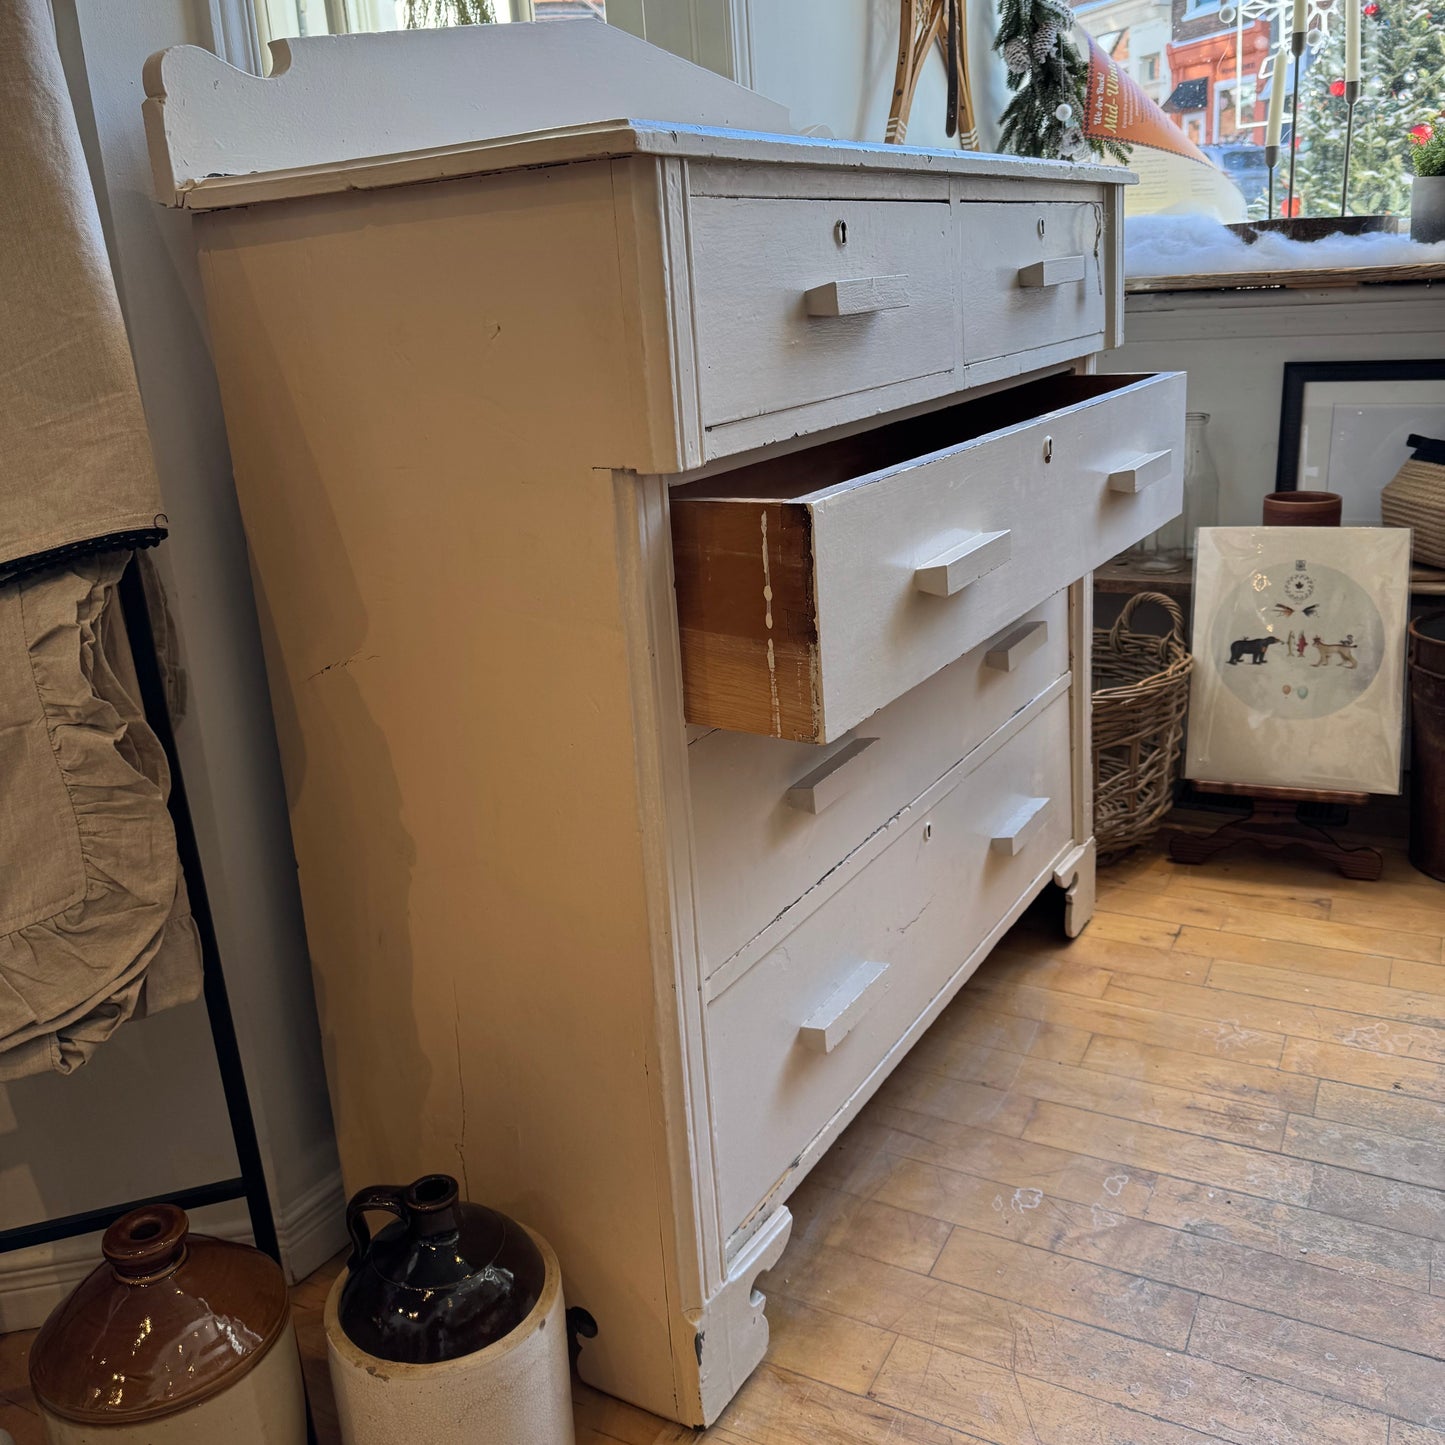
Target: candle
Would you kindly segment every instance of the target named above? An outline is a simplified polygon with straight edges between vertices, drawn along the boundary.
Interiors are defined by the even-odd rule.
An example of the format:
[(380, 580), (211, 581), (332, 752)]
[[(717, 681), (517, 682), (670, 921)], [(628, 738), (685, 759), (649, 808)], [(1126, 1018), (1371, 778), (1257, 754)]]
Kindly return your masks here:
[(1267, 120), (1266, 145), (1278, 149), (1281, 143), (1282, 121), (1288, 68), (1285, 45), (1281, 45), (1275, 52)]
[(1307, 29), (1307, 0), (1294, 0), (1293, 9), (1293, 32), (1298, 33), (1305, 33)]
[(1346, 47), (1345, 78), (1347, 82), (1359, 82), (1361, 78), (1361, 0), (1344, 0), (1346, 15)]

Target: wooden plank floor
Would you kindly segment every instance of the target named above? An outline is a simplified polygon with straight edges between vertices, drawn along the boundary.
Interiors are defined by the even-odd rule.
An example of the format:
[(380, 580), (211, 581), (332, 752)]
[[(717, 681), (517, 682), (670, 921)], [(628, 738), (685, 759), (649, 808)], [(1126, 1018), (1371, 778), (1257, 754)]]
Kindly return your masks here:
[[(780, 1266), (762, 1281), (773, 1331), (769, 1356), (713, 1430), (697, 1436), (578, 1386), (579, 1445), (822, 1445), (1208, 1445), (1445, 1445), (1445, 887), (1412, 870), (1393, 844), (1381, 883), (1347, 882), (1306, 863), (1242, 854), (1189, 870), (1140, 854), (1102, 875), (1099, 915), (1083, 939), (1067, 944), (1042, 906), (1020, 924), (794, 1196), (795, 1233)], [(334, 1442), (318, 1317), (330, 1269), (297, 1289), (298, 1319), (324, 1445)], [(0, 1421), (25, 1445), (41, 1439), (24, 1387), (25, 1336), (0, 1341)]]

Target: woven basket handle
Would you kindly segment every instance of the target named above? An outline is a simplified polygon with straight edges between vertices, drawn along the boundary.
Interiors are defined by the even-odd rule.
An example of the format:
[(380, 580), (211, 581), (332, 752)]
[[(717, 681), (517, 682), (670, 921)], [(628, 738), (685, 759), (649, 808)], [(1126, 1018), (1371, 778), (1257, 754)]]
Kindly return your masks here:
[(1122, 633), (1128, 626), (1136, 609), (1144, 604), (1153, 603), (1163, 609), (1170, 619), (1171, 632), (1160, 639), (1161, 654), (1165, 644), (1172, 637), (1183, 651), (1187, 649), (1182, 611), (1173, 599), (1159, 592), (1146, 591), (1133, 594), (1125, 604), (1110, 631), (1110, 643), (1116, 650), (1120, 643)]

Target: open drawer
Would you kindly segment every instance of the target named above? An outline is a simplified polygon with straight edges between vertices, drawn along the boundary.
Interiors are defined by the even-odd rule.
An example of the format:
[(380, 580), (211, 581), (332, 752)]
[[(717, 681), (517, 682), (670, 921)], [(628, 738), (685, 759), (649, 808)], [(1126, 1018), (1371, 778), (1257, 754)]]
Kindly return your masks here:
[(673, 489), (672, 530), (687, 721), (800, 741), (829, 743), (1017, 617), (1175, 516), (1180, 508), (1185, 394), (1181, 372), (1148, 376), (1061, 375)]

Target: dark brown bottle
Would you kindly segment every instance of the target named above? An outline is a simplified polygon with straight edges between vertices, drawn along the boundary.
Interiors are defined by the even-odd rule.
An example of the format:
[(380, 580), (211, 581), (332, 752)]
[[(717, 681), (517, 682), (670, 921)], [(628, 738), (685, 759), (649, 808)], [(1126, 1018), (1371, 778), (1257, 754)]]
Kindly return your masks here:
[[(359, 1191), (347, 1206), (347, 1223), (354, 1247), (349, 1272), (337, 1309), (342, 1330), (357, 1347), (378, 1358), (405, 1363), (438, 1363), (481, 1350), (510, 1333), (528, 1316), (540, 1297), (546, 1268), (540, 1251), (522, 1227), (501, 1213), (459, 1200), (457, 1180), (441, 1174), (425, 1176), (406, 1187), (376, 1186)], [(372, 1238), (365, 1219), (367, 1211), (388, 1211), (398, 1218)]]

